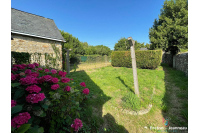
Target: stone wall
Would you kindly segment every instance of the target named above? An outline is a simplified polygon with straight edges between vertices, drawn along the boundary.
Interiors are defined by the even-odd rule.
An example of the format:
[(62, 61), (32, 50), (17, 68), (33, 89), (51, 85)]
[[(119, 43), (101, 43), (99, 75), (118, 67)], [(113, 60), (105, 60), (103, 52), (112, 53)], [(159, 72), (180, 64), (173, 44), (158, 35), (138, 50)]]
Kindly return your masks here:
[(176, 55), (173, 57), (171, 54), (167, 53), (163, 53), (162, 59), (162, 63), (165, 63), (174, 68), (178, 70), (183, 71), (187, 76), (188, 74), (188, 53), (184, 53)]
[[(58, 69), (62, 69), (62, 47), (61, 42), (53, 41), (45, 39), (34, 37), (26, 36), (15, 34), (11, 34), (11, 38), (12, 36), (13, 40), (11, 40), (11, 51), (18, 52), (38, 53), (41, 53), (41, 59), (40, 61), (41, 65), (45, 65), (45, 53), (52, 54), (54, 58), (56, 54), (53, 48), (52, 49), (52, 45), (54, 45), (59, 49), (58, 54), (60, 58), (60, 61), (57, 61), (59, 67), (58, 68)], [(34, 57), (32, 57), (31, 63), (34, 62)]]
[(169, 53), (163, 53), (162, 58), (162, 63), (168, 64), (169, 66), (173, 66), (173, 56)]
[(175, 59), (174, 64), (175, 62), (174, 67), (175, 68), (178, 70), (183, 71), (187, 76), (188, 74), (188, 53), (181, 53), (183, 54), (179, 54), (174, 57), (174, 61)]

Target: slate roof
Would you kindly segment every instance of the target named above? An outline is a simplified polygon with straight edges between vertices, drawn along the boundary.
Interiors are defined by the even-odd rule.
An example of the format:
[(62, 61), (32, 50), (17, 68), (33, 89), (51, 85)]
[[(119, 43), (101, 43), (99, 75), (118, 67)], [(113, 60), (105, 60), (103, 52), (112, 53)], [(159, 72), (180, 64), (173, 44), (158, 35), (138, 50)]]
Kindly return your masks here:
[(149, 50), (146, 48), (140, 48), (140, 50)]
[(24, 35), (31, 36), (53, 40), (62, 42), (66, 42), (65, 41), (55, 23), (54, 24), (54, 20), (40, 16), (22, 11), (12, 8), (11, 9), (11, 33), (14, 33)]

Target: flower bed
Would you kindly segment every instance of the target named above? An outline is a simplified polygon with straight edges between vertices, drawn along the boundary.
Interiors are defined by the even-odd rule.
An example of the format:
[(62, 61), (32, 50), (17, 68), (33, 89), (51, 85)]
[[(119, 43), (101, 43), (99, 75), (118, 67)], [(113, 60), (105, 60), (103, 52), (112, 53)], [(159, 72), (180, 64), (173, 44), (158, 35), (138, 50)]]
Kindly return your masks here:
[(81, 109), (79, 105), (83, 100), (88, 98), (89, 90), (84, 82), (79, 83), (74, 79), (70, 79), (66, 77), (67, 73), (62, 71), (58, 71), (54, 69), (40, 68), (39, 64), (35, 63), (33, 64), (14, 64), (11, 69), (11, 128), (12, 132), (19, 132), (21, 133), (26, 132), (30, 133), (34, 132), (43, 133), (41, 132), (57, 133), (79, 131), (83, 126), (82, 122), (79, 118), (80, 118), (79, 112)]

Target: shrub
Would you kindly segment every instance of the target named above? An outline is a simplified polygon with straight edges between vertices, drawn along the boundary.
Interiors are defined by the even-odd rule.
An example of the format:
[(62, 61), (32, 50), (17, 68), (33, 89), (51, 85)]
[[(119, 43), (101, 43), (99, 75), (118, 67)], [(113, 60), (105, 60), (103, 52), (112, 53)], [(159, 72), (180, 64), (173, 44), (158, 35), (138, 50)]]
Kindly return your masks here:
[(66, 77), (66, 72), (60, 71), (53, 69), (48, 71), (44, 68), (40, 68), (39, 64), (35, 63), (33, 64), (15, 64), (12, 66), (11, 77), (11, 123), (12, 132), (18, 132), (22, 133), (27, 132), (36, 132), (41, 133), (45, 131), (50, 133), (65, 132), (78, 131), (82, 126), (82, 122), (79, 118), (80, 118), (79, 111), (82, 109), (78, 106), (82, 101), (88, 98), (89, 90), (84, 82), (79, 83), (74, 79), (70, 79)]
[[(162, 51), (160, 50), (149, 50), (147, 51), (135, 51), (136, 57), (136, 62), (137, 68), (156, 69), (154, 68), (157, 68), (159, 64), (160, 66), (162, 55)], [(130, 51), (113, 51), (111, 55), (111, 61), (112, 59), (111, 65), (115, 67), (126, 67), (131, 68), (132, 66), (131, 54)]]
[(30, 54), (29, 53), (21, 52), (22, 53), (16, 52), (11, 52), (12, 57), (10, 58), (14, 58), (16, 64), (30, 63), (28, 62), (30, 62), (29, 58), (30, 60)]
[(78, 64), (80, 61), (80, 60), (75, 54), (74, 56), (70, 56), (70, 63), (72, 64), (76, 64), (74, 63)]

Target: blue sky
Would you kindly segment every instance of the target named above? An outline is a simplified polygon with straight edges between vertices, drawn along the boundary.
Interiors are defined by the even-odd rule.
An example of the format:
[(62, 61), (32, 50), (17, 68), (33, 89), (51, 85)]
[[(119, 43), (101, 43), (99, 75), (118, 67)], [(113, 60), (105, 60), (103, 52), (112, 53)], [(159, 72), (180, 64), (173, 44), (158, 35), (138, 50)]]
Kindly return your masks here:
[(139, 42), (149, 43), (149, 28), (152, 27), (155, 17), (157, 19), (163, 4), (165, 0), (11, 0), (11, 7), (17, 9), (38, 15), (48, 18), (53, 19), (59, 29), (69, 33), (76, 37), (83, 42), (87, 42), (91, 45), (104, 45), (114, 49), (115, 42), (116, 44), (120, 38), (124, 37), (126, 38), (131, 36), (135, 40)]

